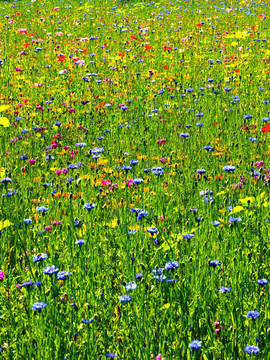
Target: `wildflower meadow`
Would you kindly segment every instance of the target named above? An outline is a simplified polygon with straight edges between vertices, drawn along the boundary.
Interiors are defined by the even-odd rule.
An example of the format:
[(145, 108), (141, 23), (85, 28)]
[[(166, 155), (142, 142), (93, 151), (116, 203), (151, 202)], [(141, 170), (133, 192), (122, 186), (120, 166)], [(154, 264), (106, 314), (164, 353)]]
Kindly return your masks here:
[(249, 0), (160, 0), (156, 1), (120, 0), (17, 0), (0, 2), (0, 358), (14, 360), (74, 360), (115, 358), (124, 360), (209, 360), (270, 359), (270, 304), (269, 300), (270, 262), (270, 198), (270, 96), (269, 1)]

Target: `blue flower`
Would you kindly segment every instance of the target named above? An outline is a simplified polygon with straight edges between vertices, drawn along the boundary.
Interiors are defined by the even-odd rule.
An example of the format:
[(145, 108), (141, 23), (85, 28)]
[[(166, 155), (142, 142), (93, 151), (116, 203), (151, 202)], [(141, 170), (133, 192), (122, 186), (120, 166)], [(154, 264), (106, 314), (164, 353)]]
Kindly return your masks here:
[(139, 208), (131, 208), (130, 210), (132, 211), (130, 212), (139, 213), (144, 210), (141, 209)]
[(44, 308), (46, 308), (47, 304), (43, 302), (38, 302), (36, 303), (35, 303), (32, 305), (32, 309), (35, 311), (39, 311)]
[(245, 352), (248, 354), (257, 353), (261, 352), (260, 351), (259, 347), (254, 345), (247, 345), (245, 348)]
[(121, 295), (119, 298), (119, 302), (122, 303), (127, 303), (131, 302), (132, 298), (132, 296), (130, 295)]
[(58, 272), (57, 275), (57, 280), (65, 280), (72, 274), (68, 271), (60, 271), (62, 272)]
[(198, 174), (202, 174), (206, 173), (206, 170), (205, 169), (199, 169), (196, 171)]
[(155, 227), (151, 227), (153, 228), (148, 228), (147, 231), (149, 233), (152, 235), (158, 232), (158, 229)]
[(12, 180), (9, 178), (2, 178), (1, 180), (0, 178), (0, 183), (10, 183)]
[(141, 220), (145, 217), (148, 216), (148, 211), (140, 211), (137, 217), (137, 220)]
[(40, 262), (48, 258), (48, 255), (43, 253), (40, 253), (38, 254), (34, 256), (33, 255), (33, 260), (35, 263)]
[(133, 180), (133, 182), (136, 186), (137, 185), (141, 183), (143, 183), (143, 179), (139, 178), (137, 178)]
[(135, 159), (133, 159), (128, 162), (133, 166), (137, 165), (139, 162), (139, 160)]
[(123, 170), (127, 172), (131, 170), (132, 169), (131, 166), (123, 166), (121, 170)]
[(22, 160), (26, 160), (29, 158), (24, 154), (22, 155), (21, 155), (19, 159)]
[(23, 220), (26, 226), (27, 225), (28, 225), (32, 223), (32, 219), (23, 219)]
[(85, 203), (83, 206), (83, 208), (89, 210), (89, 211), (95, 208), (95, 204)]
[(231, 287), (227, 288), (229, 287), (225, 287), (221, 286), (219, 292), (223, 293), (230, 292), (231, 292)]
[(136, 230), (132, 229), (130, 230), (128, 230), (128, 234), (131, 235), (135, 234), (138, 232)]
[(80, 248), (84, 243), (85, 245), (85, 241), (82, 239), (78, 239), (77, 241), (76, 239), (76, 244), (79, 245)]
[(53, 266), (48, 266), (44, 268), (43, 273), (46, 275), (51, 275), (55, 274), (60, 270), (54, 266), (56, 265), (51, 265)]
[(105, 356), (108, 358), (114, 358), (118, 356), (114, 353), (107, 353)]
[(131, 282), (126, 284), (125, 286), (126, 290), (130, 291), (131, 290), (135, 290), (137, 287), (136, 283), (133, 281)]
[(248, 317), (246, 318), (250, 318), (255, 319), (260, 316), (260, 313), (256, 311), (249, 311), (246, 316)]
[(240, 218), (234, 218), (230, 217), (229, 219), (229, 223), (235, 223), (240, 222), (243, 220)]
[(80, 147), (81, 148), (86, 146), (86, 143), (75, 143), (76, 148), (77, 147)]
[(176, 261), (171, 261), (165, 264), (165, 269), (168, 270), (174, 270), (178, 268), (179, 266), (178, 262)]
[(134, 275), (135, 279), (138, 279), (143, 277), (143, 273), (139, 273), (141, 272), (137, 273)]
[(37, 207), (37, 211), (40, 212), (44, 213), (48, 211), (50, 209), (43, 206), (39, 206), (41, 207)]
[(191, 135), (188, 133), (180, 133), (180, 136), (186, 138), (187, 138)]
[(262, 285), (267, 285), (268, 283), (269, 282), (265, 279), (258, 279), (257, 282), (257, 284), (261, 285), (264, 286)]
[(33, 282), (32, 280), (29, 280), (20, 285), (20, 287), (29, 287), (35, 284)]
[(194, 237), (194, 234), (182, 234), (182, 238), (185, 238), (189, 240)]
[(153, 174), (157, 175), (161, 175), (164, 174), (164, 170), (163, 167), (153, 167), (151, 170)]
[(210, 224), (216, 227), (220, 225), (220, 222), (218, 221), (213, 221), (211, 222), (210, 223)]
[(244, 115), (243, 118), (246, 119), (252, 119), (253, 116), (251, 115)]
[(152, 272), (154, 274), (161, 275), (163, 273), (163, 269), (161, 268), (157, 268), (159, 269), (153, 269)]
[(213, 260), (209, 262), (209, 265), (214, 267), (215, 268), (217, 266), (221, 265), (220, 261), (218, 260)]
[(74, 227), (77, 228), (82, 227), (83, 223), (77, 219), (75, 219), (74, 222)]
[(197, 340), (192, 340), (194, 341), (191, 341), (189, 345), (190, 349), (195, 350), (197, 350), (201, 348), (202, 347), (202, 343), (201, 342)]
[(225, 165), (223, 168), (224, 171), (231, 172), (235, 170), (235, 166), (229, 165)]
[(94, 321), (94, 318), (90, 318), (92, 319), (87, 320), (89, 319), (85, 319), (81, 320), (81, 323), (90, 324)]
[(255, 137), (249, 137), (249, 141), (254, 142), (258, 141), (257, 140), (257, 138)]

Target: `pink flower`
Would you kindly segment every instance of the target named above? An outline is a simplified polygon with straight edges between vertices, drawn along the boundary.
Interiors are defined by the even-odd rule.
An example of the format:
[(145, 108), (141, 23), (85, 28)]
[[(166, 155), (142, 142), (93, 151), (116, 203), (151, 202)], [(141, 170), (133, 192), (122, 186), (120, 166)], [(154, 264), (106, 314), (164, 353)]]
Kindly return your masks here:
[(166, 163), (168, 159), (166, 158), (161, 158), (160, 161), (162, 163)]
[(3, 281), (5, 276), (4, 272), (1, 270), (0, 271), (0, 281)]
[(50, 232), (52, 230), (52, 226), (46, 226), (45, 229), (46, 231)]
[(66, 175), (68, 171), (68, 169), (67, 168), (63, 168), (62, 171), (64, 175)]
[(57, 173), (55, 174), (59, 176), (62, 172), (63, 171), (59, 169), (58, 170), (57, 169), (55, 173)]
[(36, 160), (32, 159), (30, 159), (29, 162), (32, 166), (33, 165), (36, 163)]
[(127, 182), (128, 187), (129, 186), (133, 185), (133, 179), (129, 179)]
[(166, 143), (166, 139), (161, 139), (157, 141), (158, 146), (159, 145), (163, 145), (162, 144)]
[(27, 34), (27, 29), (23, 28), (19, 29), (18, 28), (18, 33), (21, 34)]
[(63, 150), (67, 150), (70, 149), (70, 146), (65, 146), (64, 145)]

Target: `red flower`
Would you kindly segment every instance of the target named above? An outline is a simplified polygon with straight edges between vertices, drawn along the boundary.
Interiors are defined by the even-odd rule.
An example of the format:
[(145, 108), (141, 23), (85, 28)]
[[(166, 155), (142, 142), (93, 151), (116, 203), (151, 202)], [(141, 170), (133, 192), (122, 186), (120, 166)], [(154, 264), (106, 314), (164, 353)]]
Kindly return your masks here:
[(65, 61), (66, 57), (63, 55), (59, 55), (61, 56), (57, 56), (57, 61), (61, 62)]
[(270, 124), (267, 124), (261, 129), (263, 133), (266, 133), (270, 132)]

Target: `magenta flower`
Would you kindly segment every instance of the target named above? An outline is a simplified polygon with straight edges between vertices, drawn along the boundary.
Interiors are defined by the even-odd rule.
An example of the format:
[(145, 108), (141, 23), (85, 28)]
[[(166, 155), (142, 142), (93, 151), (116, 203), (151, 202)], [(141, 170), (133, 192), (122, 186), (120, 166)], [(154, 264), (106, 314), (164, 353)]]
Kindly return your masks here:
[(32, 159), (30, 159), (29, 162), (32, 166), (33, 165), (36, 163), (36, 160)]
[(5, 276), (4, 272), (1, 270), (0, 271), (0, 281), (3, 281)]

